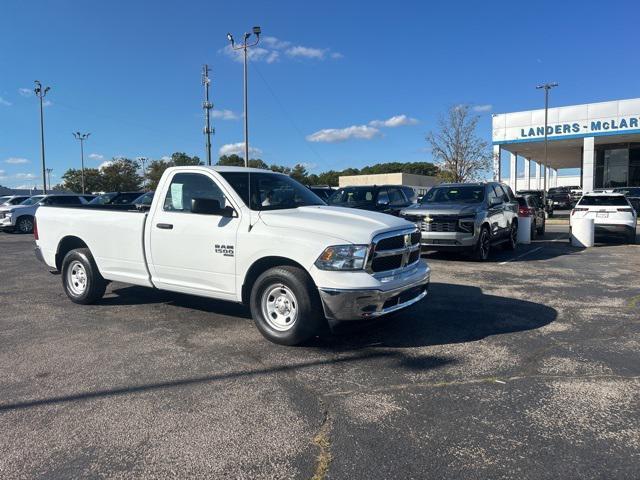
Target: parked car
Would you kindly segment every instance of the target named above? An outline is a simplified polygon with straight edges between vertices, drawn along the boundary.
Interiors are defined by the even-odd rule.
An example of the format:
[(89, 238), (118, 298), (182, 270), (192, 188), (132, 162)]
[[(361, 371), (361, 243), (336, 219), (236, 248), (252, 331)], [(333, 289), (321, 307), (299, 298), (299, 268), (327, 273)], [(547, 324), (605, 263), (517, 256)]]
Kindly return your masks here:
[(123, 211), (112, 205), (38, 209), (36, 220), (36, 255), (51, 268), (61, 272), (63, 289), (73, 302), (83, 304), (93, 303), (103, 295), (108, 281), (116, 281), (247, 304), (259, 331), (271, 341), (283, 344), (299, 344), (324, 330), (327, 318), (333, 321), (376, 318), (416, 303), (426, 296), (430, 275), (430, 268), (420, 257), (420, 234), (414, 225), (399, 218), (370, 211), (344, 209), (327, 206), (307, 188), (285, 174), (248, 168), (191, 166), (169, 168), (163, 173), (148, 213)]
[(534, 239), (538, 235), (544, 235), (546, 226), (546, 217), (544, 208), (540, 201), (538, 196), (534, 195), (523, 195), (517, 197), (518, 205), (518, 217), (531, 217), (531, 238)]
[(411, 202), (406, 196), (401, 187), (396, 185), (375, 185), (373, 186), (354, 186), (339, 188), (329, 199), (327, 203), (332, 206), (347, 207), (380, 212), (398, 216), (401, 210), (411, 205)]
[(154, 195), (154, 191), (150, 191), (143, 194), (137, 198), (132, 202), (136, 209), (141, 210), (148, 210), (151, 206)]
[(578, 186), (569, 186), (565, 187), (569, 190), (569, 192), (573, 205), (575, 205), (578, 200), (582, 197), (583, 193), (582, 187)]
[(623, 187), (621, 188), (617, 188), (613, 189), (613, 193), (621, 193), (626, 196), (626, 197), (634, 208), (637, 215), (640, 215), (640, 187)]
[(405, 196), (409, 202), (413, 204), (417, 203), (418, 197), (417, 193), (416, 192), (412, 187), (406, 186), (400, 186), (405, 195)]
[(314, 185), (312, 186), (308, 186), (308, 188), (320, 198), (326, 202), (333, 193), (334, 193), (335, 189), (329, 186)]
[(538, 190), (533, 189), (529, 190), (518, 190), (515, 195), (533, 195), (537, 197), (539, 202), (544, 206), (544, 209), (549, 216), (549, 217), (553, 217), (553, 206), (552, 202), (547, 196), (547, 192), (544, 190)]
[(548, 189), (548, 197), (554, 209), (570, 209), (573, 207), (573, 203), (570, 191), (567, 187), (557, 187)]
[(452, 250), (469, 252), (476, 260), (485, 261), (489, 256), (492, 246), (501, 244), (512, 250), (516, 248), (517, 242), (518, 214), (518, 204), (509, 186), (495, 182), (482, 183), (442, 184), (429, 190), (419, 203), (403, 210), (401, 214), (404, 218), (415, 223), (421, 231), (421, 243), (424, 248), (431, 250)]
[(133, 205), (134, 201), (146, 192), (109, 192), (98, 196), (89, 202), (89, 204), (94, 205)]
[(0, 197), (0, 207), (5, 206), (10, 206), (17, 205), (31, 197), (27, 195), (10, 195), (8, 196), (4, 196)]
[(88, 194), (82, 194), (81, 197), (88, 203), (95, 199), (97, 196), (98, 195)]
[(18, 205), (4, 207), (0, 208), (0, 227), (5, 231), (17, 231), (20, 233), (32, 233), (34, 226), (34, 220), (35, 214), (40, 206), (49, 205), (81, 205), (87, 203), (80, 195), (64, 194), (49, 194), (32, 196)]
[(570, 223), (572, 228), (575, 219), (584, 218), (592, 218), (594, 222), (596, 234), (608, 234), (623, 235), (626, 239), (628, 243), (635, 243), (636, 233), (637, 214), (628, 199), (622, 193), (591, 193), (583, 196), (571, 212)]

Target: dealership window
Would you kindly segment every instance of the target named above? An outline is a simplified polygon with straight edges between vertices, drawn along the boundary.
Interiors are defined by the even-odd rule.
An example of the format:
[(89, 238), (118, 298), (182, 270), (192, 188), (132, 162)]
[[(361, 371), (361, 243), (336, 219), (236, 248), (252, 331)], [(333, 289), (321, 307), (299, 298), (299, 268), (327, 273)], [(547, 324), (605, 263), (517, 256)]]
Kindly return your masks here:
[(611, 188), (631, 186), (640, 186), (640, 143), (633, 143), (631, 144), (603, 145), (598, 147), (596, 151), (595, 172), (595, 179), (594, 186), (597, 188)]

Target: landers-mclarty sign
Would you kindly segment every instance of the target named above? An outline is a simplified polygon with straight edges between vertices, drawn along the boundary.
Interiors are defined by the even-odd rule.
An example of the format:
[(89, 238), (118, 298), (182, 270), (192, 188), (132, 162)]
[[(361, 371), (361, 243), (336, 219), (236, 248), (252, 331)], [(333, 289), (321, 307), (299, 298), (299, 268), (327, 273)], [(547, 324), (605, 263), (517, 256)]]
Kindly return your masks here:
[[(640, 117), (634, 116), (626, 118), (620, 118), (605, 120), (601, 120), (586, 122), (581, 122), (565, 123), (547, 126), (547, 136), (597, 133), (631, 129), (638, 129), (640, 122)], [(529, 138), (544, 138), (544, 125), (542, 126), (523, 128), (520, 129), (520, 137), (524, 139)]]

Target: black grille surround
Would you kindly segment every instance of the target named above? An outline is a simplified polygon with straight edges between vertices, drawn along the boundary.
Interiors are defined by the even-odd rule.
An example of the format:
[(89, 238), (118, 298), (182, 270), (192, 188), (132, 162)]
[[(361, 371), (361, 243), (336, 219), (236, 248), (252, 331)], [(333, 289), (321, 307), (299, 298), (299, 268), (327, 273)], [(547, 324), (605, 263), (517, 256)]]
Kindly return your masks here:
[(383, 272), (391, 272), (411, 266), (420, 261), (420, 245), (421, 233), (416, 227), (390, 232), (386, 232), (375, 237), (370, 247), (367, 261), (366, 270), (370, 273), (375, 274)]

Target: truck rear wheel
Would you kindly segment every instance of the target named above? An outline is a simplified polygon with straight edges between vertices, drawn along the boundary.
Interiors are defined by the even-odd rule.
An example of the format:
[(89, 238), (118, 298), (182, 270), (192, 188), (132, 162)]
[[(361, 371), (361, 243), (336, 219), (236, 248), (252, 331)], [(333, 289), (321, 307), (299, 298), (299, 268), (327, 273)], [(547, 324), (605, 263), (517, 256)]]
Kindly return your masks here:
[(290, 266), (272, 267), (260, 275), (253, 285), (250, 298), (250, 306), (253, 319), (258, 329), (264, 337), (277, 344), (290, 345), (300, 344), (321, 333), (326, 322), (315, 285), (306, 272), (298, 267)]
[(80, 248), (68, 252), (64, 258), (62, 264), (62, 280), (63, 288), (68, 297), (75, 303), (82, 304), (89, 304), (93, 303), (104, 295), (107, 283), (100, 273), (88, 248)]

